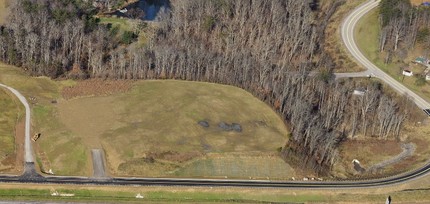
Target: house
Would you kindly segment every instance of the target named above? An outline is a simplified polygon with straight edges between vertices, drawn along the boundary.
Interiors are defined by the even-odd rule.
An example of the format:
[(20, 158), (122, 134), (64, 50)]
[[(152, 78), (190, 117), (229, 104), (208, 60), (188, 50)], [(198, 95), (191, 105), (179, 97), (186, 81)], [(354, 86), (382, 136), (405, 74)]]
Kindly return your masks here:
[(409, 70), (403, 70), (402, 75), (407, 76), (413, 76), (413, 72)]
[(425, 81), (429, 81), (430, 79), (430, 75), (426, 75), (425, 79), (427, 80)]

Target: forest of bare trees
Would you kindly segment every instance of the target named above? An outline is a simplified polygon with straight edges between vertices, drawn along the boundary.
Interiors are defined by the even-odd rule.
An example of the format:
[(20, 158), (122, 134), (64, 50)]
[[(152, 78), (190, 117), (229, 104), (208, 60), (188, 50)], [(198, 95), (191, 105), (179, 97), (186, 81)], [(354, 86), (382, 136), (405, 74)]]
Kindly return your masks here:
[[(285, 0), (185, 0), (171, 1), (171, 10), (161, 12), (153, 35), (148, 38), (148, 42), (143, 47), (137, 44), (123, 45), (113, 38), (108, 27), (98, 24), (84, 6), (73, 2), (37, 0), (18, 0), (12, 9), (10, 19), (7, 26), (1, 28), (0, 43), (0, 59), (11, 64), (19, 65), (34, 75), (47, 75), (53, 77), (89, 77), (123, 79), (174, 79), (212, 82), (232, 85), (243, 88), (273, 107), (291, 127), (290, 141), (286, 144), (279, 144), (284, 147), (281, 152), (286, 160), (293, 157), (302, 159), (304, 165), (313, 169), (319, 173), (328, 173), (337, 158), (337, 146), (348, 137), (373, 136), (383, 139), (398, 138), (407, 117), (409, 101), (405, 98), (399, 99), (386, 94), (381, 84), (377, 82), (363, 84), (352, 81), (336, 81), (330, 76), (334, 65), (330, 58), (322, 52), (325, 24), (339, 5), (338, 1), (331, 2), (325, 9), (315, 10), (307, 1)], [(359, 87), (363, 90), (363, 95), (353, 95), (353, 91)], [(317, 72), (321, 74), (313, 75), (309, 72)]]

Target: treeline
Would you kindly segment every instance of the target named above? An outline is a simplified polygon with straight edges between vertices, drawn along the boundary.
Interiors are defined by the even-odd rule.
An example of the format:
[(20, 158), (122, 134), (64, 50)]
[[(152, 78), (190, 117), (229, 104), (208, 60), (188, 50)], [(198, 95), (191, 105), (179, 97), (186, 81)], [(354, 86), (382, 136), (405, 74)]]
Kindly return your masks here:
[(385, 62), (387, 63), (391, 62), (393, 57), (396, 56), (402, 59), (407, 55), (408, 51), (418, 43), (423, 45), (428, 53), (430, 50), (426, 49), (430, 46), (430, 7), (424, 6), (415, 7), (411, 5), (410, 0), (382, 0), (379, 9), (381, 28), (382, 28), (379, 39), (379, 50), (382, 52), (386, 52)]
[[(62, 76), (75, 76), (124, 79), (175, 79), (212, 82), (233, 85), (245, 89), (272, 106), (291, 126), (292, 136), (287, 145), (283, 144), (282, 154), (287, 160), (293, 156), (301, 158), (303, 164), (321, 173), (327, 173), (337, 158), (337, 147), (349, 135), (363, 135), (376, 136), (381, 138), (398, 137), (408, 113), (406, 108), (407, 100), (398, 101), (386, 95), (380, 84), (366, 85), (335, 81), (330, 77), (333, 66), (330, 58), (319, 49), (324, 45), (323, 33), (327, 22), (339, 4), (336, 0), (323, 9), (314, 11), (307, 1), (279, 0), (183, 0), (171, 1), (171, 11), (162, 11), (159, 16), (159, 22), (152, 36), (148, 36), (147, 42), (144, 47), (137, 44), (121, 45), (113, 39), (109, 29), (96, 23), (79, 7), (71, 7), (70, 11), (76, 9), (83, 12), (59, 22), (53, 15), (51, 2), (18, 0), (13, 9), (11, 19), (7, 27), (2, 28), (0, 40), (0, 56), (2, 60), (28, 68), (30, 72), (37, 75)], [(31, 12), (26, 11), (23, 1), (38, 5), (36, 10)], [(358, 87), (365, 88), (362, 95), (353, 95), (353, 90)]]

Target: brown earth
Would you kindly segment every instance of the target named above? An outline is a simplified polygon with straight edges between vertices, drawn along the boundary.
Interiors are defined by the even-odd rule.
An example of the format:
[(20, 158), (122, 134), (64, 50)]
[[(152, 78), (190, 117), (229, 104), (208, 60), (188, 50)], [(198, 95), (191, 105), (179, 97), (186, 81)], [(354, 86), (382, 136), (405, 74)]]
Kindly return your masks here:
[[(344, 172), (351, 175), (356, 175), (357, 173), (353, 167), (352, 160), (355, 159), (359, 160), (361, 164), (365, 168), (369, 167), (373, 165), (398, 155), (403, 151), (401, 147), (401, 142), (394, 140), (382, 140), (376, 139), (366, 138), (366, 140), (362, 139), (352, 139), (348, 140), (342, 144), (339, 150), (340, 156), (343, 160), (339, 162), (343, 165)], [(411, 156), (405, 161), (400, 162), (395, 166), (403, 166), (410, 161)], [(393, 170), (394, 165), (386, 169), (389, 171), (383, 172), (390, 174)], [(369, 176), (375, 176), (373, 175), (366, 175)], [(343, 176), (337, 175), (341, 177)]]
[(24, 119), (18, 123), (16, 127), (15, 134), (15, 142), (16, 148), (15, 152), (16, 156), (15, 163), (15, 169), (17, 173), (23, 173), (24, 166), (24, 151), (25, 131), (25, 121)]
[(15, 130), (15, 153), (10, 155), (0, 162), (4, 166), (10, 167), (2, 170), (1, 172), (14, 174), (18, 175), (22, 173), (23, 172), (24, 154), (24, 145), (25, 129), (24, 131), (25, 125), (24, 120), (22, 120), (16, 125)]
[(184, 152), (182, 153), (174, 151), (166, 151), (164, 152), (151, 152), (145, 157), (149, 158), (153, 158), (156, 159), (165, 160), (173, 162), (178, 162), (180, 163), (188, 161), (193, 159), (194, 158), (200, 157), (205, 155), (200, 152), (196, 151), (188, 152)]
[(420, 5), (425, 2), (428, 2), (428, 0), (410, 0), (412, 5)]
[[(330, 19), (325, 32), (325, 42), (324, 49), (326, 53), (330, 55), (334, 62), (337, 66), (335, 72), (352, 72), (363, 71), (364, 69), (353, 60), (351, 60), (350, 54), (345, 48), (342, 41), (340, 31), (341, 25), (344, 19), (348, 14), (350, 12), (363, 2), (366, 0), (346, 0), (344, 4), (339, 7)], [(330, 0), (326, 0), (326, 2), (333, 2)]]
[(62, 92), (63, 99), (70, 99), (79, 97), (92, 96), (105, 96), (129, 91), (132, 87), (133, 81), (129, 80), (112, 80), (92, 79), (80, 81), (74, 86), (65, 87)]

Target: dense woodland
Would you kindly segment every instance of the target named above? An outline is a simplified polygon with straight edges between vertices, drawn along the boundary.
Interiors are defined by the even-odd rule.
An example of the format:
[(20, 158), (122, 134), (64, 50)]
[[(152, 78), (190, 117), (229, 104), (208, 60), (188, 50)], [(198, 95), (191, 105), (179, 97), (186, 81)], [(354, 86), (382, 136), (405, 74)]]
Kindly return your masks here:
[(426, 6), (421, 6), (417, 7), (411, 5), (410, 0), (382, 0), (380, 8), (380, 21), (382, 30), (380, 34), (380, 43), (379, 48), (381, 52), (386, 52), (385, 62), (388, 63), (392, 61), (393, 57), (397, 57), (401, 59), (404, 59), (410, 49), (415, 47), (418, 44), (425, 48), (425, 55), (429, 54), (430, 40), (430, 7)]
[[(342, 1), (331, 1), (318, 10), (307, 1), (287, 0), (183, 0), (171, 1), (171, 10), (161, 12), (153, 33), (148, 39), (145, 45), (123, 43), (114, 37), (109, 26), (99, 24), (92, 16), (94, 11), (81, 1), (17, 0), (13, 6), (8, 24), (1, 28), (0, 43), (0, 60), (20, 66), (33, 75), (45, 75), (53, 77), (89, 77), (123, 79), (174, 79), (212, 82), (233, 85), (245, 89), (272, 106), (291, 127), (291, 136), (288, 144), (280, 144), (283, 148), (281, 152), (284, 158), (302, 158), (304, 165), (313, 169), (319, 173), (328, 173), (337, 158), (337, 147), (348, 137), (364, 137), (373, 136), (383, 139), (398, 138), (400, 133), (409, 114), (410, 104), (407, 98), (390, 97), (379, 82), (361, 84), (351, 81), (334, 81), (331, 72), (334, 66), (329, 57), (321, 51), (324, 44), (323, 34), (328, 20)], [(363, 89), (362, 95), (352, 95), (353, 91), (358, 88)]]

